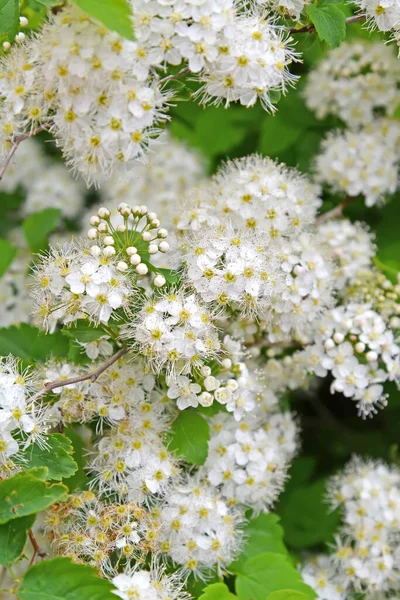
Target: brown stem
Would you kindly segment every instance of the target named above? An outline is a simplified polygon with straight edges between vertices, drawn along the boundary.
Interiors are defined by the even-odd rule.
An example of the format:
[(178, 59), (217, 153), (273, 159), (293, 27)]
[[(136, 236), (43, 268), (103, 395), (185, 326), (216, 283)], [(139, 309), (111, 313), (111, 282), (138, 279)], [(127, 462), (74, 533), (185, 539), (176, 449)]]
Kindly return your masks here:
[(55, 388), (62, 387), (73, 384), (85, 381), (90, 379), (93, 382), (95, 382), (101, 374), (128, 352), (129, 350), (128, 348), (124, 347), (104, 363), (98, 367), (95, 371), (90, 372), (83, 375), (71, 378), (65, 380), (49, 382), (44, 384), (44, 388), (36, 394), (33, 398), (34, 401), (39, 398)]
[(29, 530), (29, 538), (34, 550), (33, 555), (30, 562), (30, 566), (34, 565), (36, 561), (37, 557), (39, 557), (43, 558), (47, 556), (47, 552), (41, 549), (37, 542), (36, 538), (32, 530), (33, 529)]
[(319, 224), (329, 220), (341, 217), (343, 213), (344, 208), (358, 198), (351, 196), (346, 198), (338, 205), (329, 211), (318, 216), (315, 223)]
[(47, 128), (43, 125), (33, 130), (29, 133), (20, 135), (15, 137), (12, 145), (3, 163), (0, 168), (0, 180), (3, 178), (4, 174), (10, 163), (10, 162), (19, 146), (20, 143), (25, 140), (34, 136), (40, 132), (45, 130)]
[(186, 68), (181, 69), (178, 73), (170, 75), (166, 77), (161, 80), (161, 83), (165, 83), (169, 81), (178, 79), (183, 76), (189, 73), (190, 71), (189, 67), (184, 67)]
[[(296, 28), (296, 27), (289, 29), (290, 34), (307, 33), (315, 33), (315, 26), (312, 24), (308, 25), (307, 25), (300, 28)], [(359, 15), (354, 15), (346, 19), (346, 25), (364, 20), (365, 18), (365, 14), (357, 14)]]

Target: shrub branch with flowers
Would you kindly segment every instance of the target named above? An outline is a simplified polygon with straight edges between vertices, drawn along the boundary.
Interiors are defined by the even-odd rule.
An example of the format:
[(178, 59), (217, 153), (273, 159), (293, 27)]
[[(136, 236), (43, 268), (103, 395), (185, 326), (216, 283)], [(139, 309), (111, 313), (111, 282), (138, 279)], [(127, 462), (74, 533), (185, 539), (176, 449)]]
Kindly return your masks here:
[(400, 148), (400, 63), (395, 51), (400, 42), (400, 6), (398, 1), (282, 0), (0, 0), (0, 297), (0, 597), (5, 600), (229, 600), (395, 600), (400, 598), (400, 460), (398, 449), (400, 414), (400, 246), (397, 233)]

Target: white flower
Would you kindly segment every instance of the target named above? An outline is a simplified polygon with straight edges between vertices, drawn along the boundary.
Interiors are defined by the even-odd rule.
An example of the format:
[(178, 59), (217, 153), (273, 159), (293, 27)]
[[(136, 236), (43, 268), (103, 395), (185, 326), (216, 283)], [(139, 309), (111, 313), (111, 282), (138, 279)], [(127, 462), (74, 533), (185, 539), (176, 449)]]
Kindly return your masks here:
[(192, 383), (188, 377), (184, 376), (178, 376), (175, 380), (174, 378), (169, 385), (167, 394), (169, 398), (177, 400), (177, 405), (180, 410), (184, 410), (185, 408), (192, 407), (196, 408), (199, 403), (199, 395), (201, 391), (201, 386), (195, 383)]

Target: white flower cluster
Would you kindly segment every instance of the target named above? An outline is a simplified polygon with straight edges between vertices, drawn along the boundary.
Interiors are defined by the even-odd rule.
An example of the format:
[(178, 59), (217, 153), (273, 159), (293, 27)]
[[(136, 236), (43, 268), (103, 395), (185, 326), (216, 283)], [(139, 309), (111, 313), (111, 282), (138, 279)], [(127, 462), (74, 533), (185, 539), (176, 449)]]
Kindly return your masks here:
[(400, 76), (400, 65), (393, 53), (391, 48), (381, 43), (372, 44), (356, 41), (342, 43), (338, 48), (331, 50), (310, 74), (304, 92), (307, 105), (321, 119), (329, 115), (337, 116), (349, 127), (353, 128), (361, 125), (365, 125), (373, 122), (376, 115), (382, 113), (386, 116), (392, 116), (399, 103), (400, 95), (398, 87)]
[(263, 416), (251, 413), (238, 424), (229, 415), (222, 413), (210, 419), (211, 436), (207, 461), (201, 471), (205, 475), (212, 486), (218, 488), (231, 506), (242, 504), (257, 511), (268, 511), (282, 490), (290, 462), (296, 450), (297, 427), (290, 413), (276, 413)]
[[(269, 0), (268, 5), (280, 15), (288, 16), (293, 19), (298, 20), (303, 9), (306, 4), (308, 4), (309, 0)], [(253, 0), (254, 4), (262, 6), (264, 4), (263, 0)]]
[(22, 206), (22, 214), (29, 214), (49, 208), (60, 209), (64, 217), (73, 219), (78, 216), (83, 207), (85, 196), (85, 187), (81, 181), (76, 181), (63, 166), (52, 161), (45, 157), (41, 150), (40, 144), (31, 138), (24, 142), (8, 168), (4, 177), (0, 183), (0, 190), (9, 193), (14, 193), (21, 189), (25, 195), (25, 200)]
[(376, 269), (365, 269), (357, 272), (356, 276), (349, 284), (346, 293), (352, 302), (365, 303), (370, 303), (372, 308), (383, 318), (390, 328), (396, 330), (400, 329), (400, 286), (398, 277), (396, 283), (393, 283), (389, 280), (380, 272)]
[(280, 270), (280, 263), (276, 251), (270, 251), (262, 236), (258, 236), (245, 230), (240, 231), (229, 230), (221, 234), (215, 230), (202, 231), (197, 235), (190, 237), (185, 247), (186, 251), (184, 258), (187, 268), (187, 280), (196, 290), (204, 302), (215, 302), (218, 306), (223, 307), (228, 304), (235, 304), (243, 311), (248, 313), (259, 311), (259, 307), (271, 303), (271, 297), (281, 292), (283, 285), (283, 275)]
[(347, 466), (343, 473), (331, 480), (329, 491), (330, 501), (333, 508), (341, 507), (343, 522), (336, 539), (334, 552), (331, 556), (319, 558), (316, 563), (306, 563), (302, 573), (305, 581), (317, 592), (319, 600), (342, 600), (365, 593), (369, 600), (381, 598), (397, 598), (400, 591), (398, 566), (400, 531), (399, 525), (400, 497), (400, 473), (397, 467), (389, 467), (384, 462), (364, 461), (356, 456)]
[(201, 575), (202, 570), (217, 567), (219, 573), (231, 563), (238, 550), (241, 536), (238, 528), (243, 518), (239, 511), (230, 507), (215, 490), (197, 482), (196, 478), (192, 478), (186, 482), (177, 486), (168, 495), (159, 513), (161, 550), (170, 556), (175, 563), (182, 566), (182, 570), (187, 574), (194, 573)]
[(382, 384), (387, 381), (398, 381), (400, 362), (400, 347), (396, 344), (394, 335), (380, 315), (370, 308), (370, 304), (349, 304), (334, 309), (321, 322), (319, 328), (321, 342), (305, 351), (317, 358), (310, 360), (310, 370), (319, 376), (326, 377), (327, 371), (331, 372), (334, 378), (331, 388), (332, 393), (339, 392), (356, 401), (359, 412), (363, 417), (370, 416), (377, 412), (377, 406), (386, 406), (386, 396)]
[(126, 570), (112, 579), (112, 582), (116, 589), (112, 591), (117, 596), (123, 600), (131, 600), (137, 598), (141, 600), (189, 600), (189, 596), (182, 591), (182, 585), (178, 578), (173, 575), (166, 575), (153, 567), (150, 571), (141, 570), (137, 567), (132, 570)]
[(189, 372), (193, 368), (201, 366), (205, 359), (211, 359), (217, 356), (220, 349), (220, 344), (215, 326), (212, 322), (212, 313), (200, 303), (195, 294), (180, 290), (161, 296), (155, 295), (148, 300), (140, 311), (126, 327), (124, 335), (127, 340), (132, 340), (132, 349), (138, 347), (151, 366), (154, 371), (158, 372), (164, 367), (168, 372), (181, 373)]
[(119, 561), (129, 565), (131, 560), (143, 559), (148, 552), (155, 549), (156, 530), (157, 526), (155, 521), (145, 509), (133, 503), (119, 504), (99, 501), (95, 493), (88, 491), (71, 494), (66, 502), (53, 505), (46, 515), (44, 526), (52, 542), (52, 548), (56, 553), (73, 558), (74, 562), (93, 565), (108, 577), (113, 573), (113, 565), (112, 561), (117, 555)]
[(17, 465), (16, 460), (22, 457), (22, 452), (33, 443), (45, 444), (43, 436), (47, 428), (46, 408), (39, 403), (35, 403), (34, 393), (37, 389), (35, 380), (29, 371), (23, 371), (19, 362), (11, 356), (1, 358), (0, 367), (0, 467), (1, 477), (6, 477), (15, 472)]
[(338, 290), (342, 290), (345, 286), (352, 284), (358, 272), (371, 268), (372, 264), (372, 258), (375, 254), (375, 247), (372, 234), (368, 231), (365, 225), (358, 222), (354, 223), (346, 219), (342, 219), (323, 222), (318, 226), (320, 236), (330, 248), (335, 262), (336, 267), (334, 273), (335, 281), (335, 285)]
[(96, 323), (107, 323), (114, 311), (127, 306), (128, 298), (132, 288), (128, 283), (127, 276), (118, 269), (118, 260), (113, 256), (107, 256), (107, 246), (101, 248), (97, 246), (83, 246), (74, 242), (52, 247), (49, 252), (35, 268), (34, 274), (35, 280), (33, 288), (33, 315), (37, 325), (53, 332), (58, 323), (68, 324), (78, 319), (89, 319)]
[(343, 132), (339, 130), (330, 132), (322, 143), (320, 151), (316, 158), (315, 164), (316, 178), (320, 183), (328, 184), (334, 192), (346, 194), (352, 198), (361, 195), (365, 197), (366, 206), (370, 207), (384, 200), (385, 196), (392, 194), (397, 190), (399, 183), (399, 143), (400, 131), (397, 122), (387, 121), (383, 127), (378, 121), (374, 126), (356, 131), (347, 130)]
[(278, 163), (268, 158), (255, 155), (251, 155), (243, 158), (227, 162), (210, 181), (188, 192), (188, 199), (180, 212), (177, 226), (179, 230), (191, 229), (195, 231), (212, 226), (224, 228), (227, 216), (235, 227), (262, 230), (267, 233), (271, 243), (278, 244), (288, 236), (294, 235), (313, 222), (321, 202), (319, 196), (320, 188), (297, 170)]

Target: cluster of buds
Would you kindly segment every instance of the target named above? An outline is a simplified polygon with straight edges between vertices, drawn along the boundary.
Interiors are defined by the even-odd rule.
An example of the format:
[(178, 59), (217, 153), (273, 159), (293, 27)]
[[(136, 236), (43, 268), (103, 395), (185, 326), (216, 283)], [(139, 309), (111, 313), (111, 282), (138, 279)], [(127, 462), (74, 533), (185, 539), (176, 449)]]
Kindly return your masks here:
[(370, 303), (372, 308), (381, 315), (381, 316), (392, 329), (400, 329), (400, 280), (398, 275), (397, 283), (393, 283), (377, 270), (364, 270), (357, 273), (347, 290), (347, 295), (354, 301), (362, 303)]
[[(28, 25), (28, 19), (24, 16), (20, 16), (19, 19), (19, 24), (21, 28), (26, 28)], [(24, 41), (26, 37), (24, 33), (21, 31), (15, 36), (14, 41), (16, 42), (20, 42)], [(4, 41), (2, 45), (4, 51), (8, 51), (11, 47), (11, 43), (8, 41)]]
[[(98, 209), (98, 213), (90, 218), (91, 227), (87, 234), (90, 240), (100, 240), (103, 247), (92, 245), (91, 252), (102, 254), (108, 258), (118, 255), (119, 260), (116, 268), (121, 272), (126, 272), (132, 267), (139, 276), (146, 276), (151, 268), (150, 261), (151, 257), (159, 252), (164, 253), (169, 252), (169, 245), (167, 241), (168, 231), (160, 226), (160, 220), (155, 212), (149, 212), (146, 205), (132, 206), (122, 202), (117, 209), (119, 214), (113, 216), (109, 209), (104, 207)], [(161, 287), (167, 282), (162, 274), (156, 274), (153, 282), (156, 287)]]

